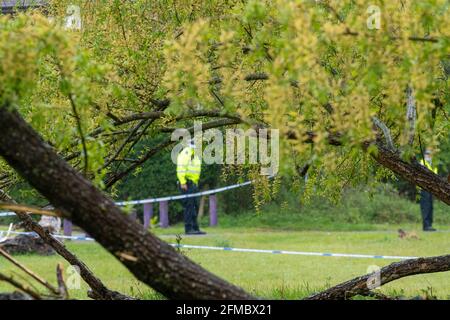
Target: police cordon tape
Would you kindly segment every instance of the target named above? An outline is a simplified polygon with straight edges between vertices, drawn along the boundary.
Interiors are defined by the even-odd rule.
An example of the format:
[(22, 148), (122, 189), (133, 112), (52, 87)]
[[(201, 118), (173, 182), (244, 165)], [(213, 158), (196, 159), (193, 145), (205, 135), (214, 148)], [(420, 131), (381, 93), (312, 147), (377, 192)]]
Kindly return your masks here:
[[(233, 185), (205, 191), (189, 194), (185, 194), (173, 196), (169, 196), (157, 198), (152, 198), (139, 200), (116, 202), (116, 205), (121, 206), (133, 205), (144, 204), (167, 201), (178, 200), (187, 198), (196, 197), (215, 194), (218, 193), (237, 188), (252, 184), (255, 181), (249, 181)], [(269, 179), (274, 177), (270, 176)]]
[[(176, 248), (195, 249), (208, 250), (238, 252), (258, 253), (275, 254), (298, 255), (311, 256), (334, 257), (359, 258), (372, 259), (379, 259), (402, 260), (415, 259), (419, 257), (401, 256), (375, 255), (359, 254), (333, 253), (309, 252), (296, 251), (276, 250), (254, 249), (240, 248), (224, 247), (206, 246), (194, 245), (174, 244), (170, 244), (171, 246)], [(95, 241), (95, 239), (85, 236), (72, 236), (52, 235), (56, 238), (71, 240), (84, 241)], [(9, 234), (33, 235), (37, 237), (39, 236), (36, 233), (32, 232), (19, 232), (9, 231)], [(0, 239), (3, 235), (3, 233), (8, 231), (0, 231)]]
[[(310, 252), (275, 250), (252, 249), (223, 247), (201, 246), (192, 245), (171, 244), (170, 245), (177, 248), (197, 249), (223, 251), (246, 252), (276, 254), (316, 256), (337, 257), (359, 258), (380, 259), (392, 259), (399, 260), (414, 259), (418, 257), (392, 256), (376, 255), (354, 254), (328, 253)], [(248, 181), (246, 182), (206, 191), (189, 194), (180, 195), (129, 201), (116, 202), (116, 205), (121, 206), (145, 204), (166, 201), (178, 200), (188, 198), (214, 194), (252, 184), (255, 181)], [(95, 239), (85, 236), (72, 236), (54, 235), (55, 238), (82, 241), (95, 241)], [(9, 231), (8, 234), (15, 234), (38, 235), (33, 232), (17, 232)], [(11, 216), (16, 214), (13, 212), (5, 212), (0, 213), (0, 217)], [(4, 231), (0, 231), (0, 239), (3, 235)], [(274, 177), (269, 175), (269, 179)]]
[(0, 233), (0, 243), (8, 239), (9, 236), (12, 230), (13, 226), (12, 222), (9, 226), (8, 230), (5, 237), (3, 237), (3, 232)]
[[(178, 200), (194, 197), (210, 195), (241, 187), (249, 185), (255, 182), (253, 181), (247, 181), (245, 182), (220, 188), (199, 192), (190, 194), (186, 194), (170, 196), (155, 198), (151, 198), (139, 200), (123, 201), (114, 203), (118, 206), (125, 206), (132, 205), (149, 204), (158, 202)], [(0, 212), (0, 217), (16, 216), (14, 212)], [(269, 180), (275, 176), (268, 176)]]
[[(66, 236), (62, 235), (52, 234), (53, 237), (59, 239), (75, 240), (82, 241), (95, 241), (95, 239), (93, 238), (88, 237), (84, 235), (82, 236)], [(4, 233), (8, 234), (7, 235), (11, 234), (18, 235), (28, 235), (33, 236), (37, 238), (40, 236), (34, 232), (24, 232), (10, 231), (12, 230), (6, 231), (2, 230), (1, 232), (0, 230), (0, 238), (2, 238)]]
[(14, 216), (17, 215), (13, 212), (0, 212), (0, 217)]

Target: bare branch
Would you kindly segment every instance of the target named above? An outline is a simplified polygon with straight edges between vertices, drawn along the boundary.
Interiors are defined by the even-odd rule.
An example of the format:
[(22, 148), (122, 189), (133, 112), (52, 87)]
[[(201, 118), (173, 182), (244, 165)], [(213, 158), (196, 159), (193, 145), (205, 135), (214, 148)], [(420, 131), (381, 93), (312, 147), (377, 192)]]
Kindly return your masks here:
[[(115, 291), (109, 290), (92, 272), (85, 264), (72, 253), (59, 241), (53, 237), (50, 233), (45, 230), (26, 213), (20, 212), (19, 211), (15, 214), (24, 222), (26, 229), (33, 231), (41, 237), (43, 241), (52, 247), (56, 252), (73, 266), (77, 266), (80, 270), (80, 274), (83, 279), (92, 289), (96, 294), (96, 298), (104, 300), (132, 300), (132, 298)], [(4, 197), (3, 199), (11, 202), (15, 201), (7, 194), (3, 192)]]
[(109, 160), (105, 162), (105, 163), (99, 171), (100, 171), (103, 169), (108, 167), (120, 154), (125, 147), (130, 141), (134, 136), (138, 130), (143, 126), (146, 121), (147, 120), (141, 120), (138, 125), (136, 125), (126, 139), (122, 143), (118, 149), (116, 151), (110, 158)]
[[(0, 125), (4, 133), (0, 136), (0, 155), (35, 188), (66, 216), (95, 238), (97, 242), (110, 252), (139, 279), (167, 297), (174, 299), (249, 299), (253, 298), (250, 294), (202, 268), (186, 257), (178, 254), (174, 248), (154, 235), (144, 230), (141, 225), (124, 215), (111, 199), (57, 155), (23, 119), (18, 112), (6, 107), (0, 107)], [(120, 260), (120, 253), (124, 253), (139, 258), (135, 261), (127, 260)], [(194, 281), (196, 290), (191, 290)]]
[(21, 283), (17, 281), (12, 277), (7, 276), (2, 273), (0, 273), (0, 281), (4, 281), (10, 284), (16, 288), (24, 292), (32, 297), (37, 300), (41, 300), (42, 298), (40, 294), (36, 292), (26, 285)]
[(0, 203), (0, 209), (15, 211), (26, 213), (30, 213), (39, 215), (43, 215), (56, 217), (60, 217), (63, 215), (59, 212), (54, 210), (47, 210), (25, 205), (8, 203)]
[(393, 142), (393, 140), (389, 129), (381, 120), (374, 116), (372, 119), (373, 123), (382, 131), (385, 139), (386, 145), (390, 151), (394, 151), (395, 149)]
[(48, 289), (55, 294), (59, 293), (58, 289), (56, 288), (47, 281), (20, 263), (0, 247), (0, 255), (1, 255), (21, 270), (30, 276)]
[[(171, 141), (171, 139), (167, 137), (162, 143), (146, 152), (146, 153), (126, 169), (107, 178), (105, 185), (108, 188), (112, 187), (114, 184), (125, 177), (131, 172), (144, 163), (153, 156), (158, 153), (165, 148), (175, 143), (175, 141)], [(202, 126), (202, 130), (207, 130), (212, 128), (223, 127), (229, 125), (242, 123), (242, 120), (238, 119), (221, 119), (223, 120), (212, 121), (207, 123)], [(161, 131), (172, 132), (175, 128), (167, 128)], [(186, 129), (191, 133), (194, 131), (194, 127)]]
[(415, 133), (416, 110), (416, 105), (412, 87), (408, 86), (407, 90), (407, 110), (406, 114), (407, 126), (408, 144), (412, 146), (414, 141)]
[[(410, 36), (406, 38), (409, 39), (407, 40), (414, 42), (422, 42), (437, 43), (439, 42), (439, 38), (430, 37)], [(361, 33), (357, 32), (347, 29), (343, 34), (343, 35), (348, 36), (359, 36), (360, 34)], [(394, 36), (390, 36), (389, 39), (394, 41), (403, 39), (400, 37)], [(364, 34), (364, 36), (371, 37), (375, 37), (371, 34)]]
[(58, 288), (58, 292), (62, 299), (68, 299), (69, 296), (68, 293), (67, 287), (64, 280), (63, 273), (63, 267), (61, 263), (58, 263), (56, 271), (57, 276)]

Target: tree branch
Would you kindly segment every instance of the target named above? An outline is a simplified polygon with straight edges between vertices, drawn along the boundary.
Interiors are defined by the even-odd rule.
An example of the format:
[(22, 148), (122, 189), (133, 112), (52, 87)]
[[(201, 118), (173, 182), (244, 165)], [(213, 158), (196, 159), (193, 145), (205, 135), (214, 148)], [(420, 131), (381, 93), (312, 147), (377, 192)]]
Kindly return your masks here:
[[(174, 299), (248, 299), (253, 297), (239, 288), (210, 273), (187, 258), (177, 253), (173, 247), (143, 229), (141, 225), (126, 216), (114, 203), (90, 182), (60, 158), (22, 118), (17, 111), (13, 111), (10, 107), (0, 107), (0, 126), (2, 130), (0, 137), (0, 155), (37, 190), (68, 218), (91, 235), (120, 261), (139, 279), (167, 297)], [(124, 255), (136, 257), (138, 259), (123, 259)]]
[(415, 136), (415, 132), (416, 110), (416, 105), (413, 93), (413, 91), (412, 87), (408, 86), (407, 91), (407, 110), (406, 114), (407, 126), (408, 145), (412, 146), (414, 141)]
[(66, 284), (64, 280), (63, 271), (63, 267), (61, 263), (58, 263), (56, 270), (57, 279), (58, 285), (58, 289), (59, 293), (63, 300), (64, 299), (68, 299), (69, 296)]
[(0, 281), (4, 281), (10, 284), (20, 290), (24, 292), (36, 300), (40, 300), (42, 299), (41, 295), (33, 290), (27, 286), (17, 281), (12, 277), (7, 276), (2, 273), (0, 273)]
[[(367, 151), (370, 145), (375, 144), (377, 148), (377, 152), (370, 154), (379, 164), (395, 173), (398, 176), (413, 184), (418, 186), (431, 193), (446, 204), (450, 205), (450, 182), (448, 182), (427, 168), (419, 164), (416, 159), (411, 159), (411, 162), (406, 162), (405, 160), (401, 159), (397, 152), (393, 151), (388, 147), (383, 145), (380, 141), (365, 141), (361, 143), (363, 150)], [(313, 143), (316, 136), (315, 132), (308, 132), (305, 137), (299, 137), (293, 132), (288, 132), (287, 137), (289, 139), (303, 139), (303, 143)], [(343, 134), (337, 133), (329, 132), (327, 137), (329, 145), (337, 146), (341, 146), (342, 144), (341, 138)]]
[[(414, 275), (428, 273), (444, 272), (450, 270), (450, 255), (441, 256), (413, 259), (412, 259), (394, 263), (384, 267), (380, 271), (380, 285), (383, 285), (398, 279)], [(357, 295), (365, 295), (369, 294), (370, 290), (368, 283), (372, 274), (368, 274), (342, 283), (326, 290), (306, 298), (306, 300), (325, 300), (348, 299)]]
[(25, 266), (20, 263), (0, 247), (0, 255), (1, 255), (10, 262), (24, 272), (30, 276), (42, 285), (48, 289), (55, 294), (59, 294), (59, 290), (49, 283), (49, 282), (42, 278), (31, 270), (29, 269)]
[(381, 120), (376, 117), (372, 117), (372, 120), (375, 125), (376, 126), (382, 131), (384, 136), (387, 148), (391, 151), (395, 151), (395, 149), (392, 137), (389, 129)]
[(0, 203), (0, 209), (9, 210), (16, 212), (29, 213), (40, 215), (43, 215), (56, 217), (60, 217), (63, 215), (57, 211), (51, 210), (42, 209), (30, 206), (18, 204), (4, 203)]
[[(173, 141), (169, 138), (167, 138), (157, 146), (149, 150), (141, 157), (134, 162), (134, 163), (124, 170), (111, 176), (106, 179), (105, 183), (106, 189), (111, 187), (120, 180), (127, 176), (130, 173), (145, 162), (165, 148), (175, 143), (177, 141)], [(213, 121), (207, 123), (202, 126), (202, 130), (207, 130), (212, 128), (223, 127), (229, 125), (242, 123), (243, 120), (236, 118), (231, 118), (229, 119), (225, 119)], [(175, 129), (173, 128), (167, 128), (161, 131), (171, 132)], [(192, 133), (194, 131), (194, 127), (187, 128), (187, 130)]]

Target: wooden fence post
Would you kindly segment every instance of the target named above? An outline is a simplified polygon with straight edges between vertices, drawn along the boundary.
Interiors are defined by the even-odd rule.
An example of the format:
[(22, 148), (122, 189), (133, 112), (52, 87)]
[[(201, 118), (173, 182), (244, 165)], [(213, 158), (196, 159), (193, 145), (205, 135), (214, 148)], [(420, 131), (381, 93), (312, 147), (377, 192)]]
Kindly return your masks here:
[(209, 204), (210, 222), (210, 226), (217, 226), (218, 222), (217, 211), (217, 198), (215, 194), (209, 196)]
[(73, 226), (71, 221), (67, 219), (64, 219), (63, 224), (64, 232), (64, 236), (72, 236), (72, 228)]
[(151, 203), (146, 203), (148, 204), (144, 204), (144, 229), (146, 230), (148, 229), (150, 225), (150, 221), (153, 215), (153, 204)]
[(163, 228), (167, 228), (169, 225), (168, 206), (168, 201), (162, 201), (159, 203), (160, 219), (160, 227)]
[(130, 215), (130, 217), (132, 220), (136, 220), (137, 218), (137, 213), (136, 209), (133, 209)]

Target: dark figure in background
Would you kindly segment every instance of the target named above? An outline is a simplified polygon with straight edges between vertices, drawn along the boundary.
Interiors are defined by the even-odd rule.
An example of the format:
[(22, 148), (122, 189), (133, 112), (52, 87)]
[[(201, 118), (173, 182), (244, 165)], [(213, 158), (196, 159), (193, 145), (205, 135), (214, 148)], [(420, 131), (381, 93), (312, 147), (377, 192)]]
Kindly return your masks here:
[[(432, 227), (433, 221), (433, 198), (432, 194), (427, 191), (420, 189), (420, 205), (422, 217), (423, 225), (423, 231), (436, 231), (436, 229)], [(431, 151), (427, 149), (425, 153), (424, 159), (421, 160), (420, 163), (427, 168), (437, 174), (437, 168), (432, 166), (432, 156)]]
[[(197, 219), (198, 214), (199, 210), (199, 202), (198, 197), (193, 197), (189, 198), (182, 199), (182, 203), (184, 210), (185, 233), (188, 234), (205, 234), (199, 230)], [(196, 184), (191, 181), (192, 180), (187, 180), (186, 183), (187, 190), (183, 190), (180, 185), (180, 191), (184, 194), (190, 194), (197, 193), (199, 190)]]

